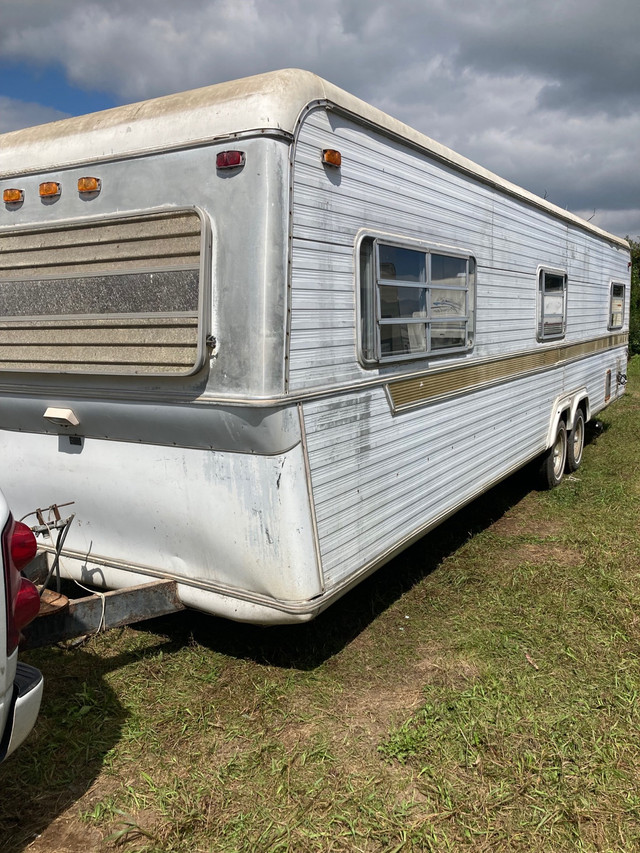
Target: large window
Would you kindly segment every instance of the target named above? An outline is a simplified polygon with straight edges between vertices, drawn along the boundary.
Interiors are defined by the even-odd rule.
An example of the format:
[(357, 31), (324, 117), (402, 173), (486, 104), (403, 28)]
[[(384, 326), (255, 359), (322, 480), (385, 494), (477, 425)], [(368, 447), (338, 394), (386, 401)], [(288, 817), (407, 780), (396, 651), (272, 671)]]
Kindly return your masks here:
[(620, 283), (612, 282), (610, 289), (609, 322), (608, 329), (618, 329), (622, 327), (624, 323), (625, 285)]
[(468, 350), (472, 346), (475, 261), (471, 256), (428, 249), (416, 249), (368, 237), (361, 243), (360, 260), (360, 274), (361, 346), (363, 359), (368, 363), (408, 359)]
[(563, 338), (565, 334), (566, 322), (566, 308), (567, 274), (558, 271), (542, 269), (539, 273), (538, 330), (538, 340), (542, 341)]

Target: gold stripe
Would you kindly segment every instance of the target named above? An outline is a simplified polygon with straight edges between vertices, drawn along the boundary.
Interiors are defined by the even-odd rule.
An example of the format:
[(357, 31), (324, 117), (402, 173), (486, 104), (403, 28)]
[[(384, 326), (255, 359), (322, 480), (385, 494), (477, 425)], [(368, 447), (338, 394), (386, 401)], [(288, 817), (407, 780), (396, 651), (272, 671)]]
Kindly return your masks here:
[(388, 389), (394, 411), (400, 411), (420, 404), (460, 393), (483, 388), (504, 381), (569, 362), (599, 352), (626, 345), (628, 341), (628, 333), (619, 333), (575, 344), (565, 344), (513, 356), (509, 356), (483, 362), (440, 369), (436, 372), (423, 372), (411, 378), (388, 383)]

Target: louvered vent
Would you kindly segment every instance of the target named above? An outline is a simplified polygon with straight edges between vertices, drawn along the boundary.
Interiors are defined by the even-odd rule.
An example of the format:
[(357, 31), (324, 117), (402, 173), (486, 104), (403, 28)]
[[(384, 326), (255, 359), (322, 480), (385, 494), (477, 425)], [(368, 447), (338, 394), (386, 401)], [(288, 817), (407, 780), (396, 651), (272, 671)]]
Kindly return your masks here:
[(200, 284), (201, 223), (198, 215), (191, 210), (19, 231), (0, 236), (0, 369), (10, 370), (123, 374), (188, 374), (196, 367), (198, 355), (198, 319)]

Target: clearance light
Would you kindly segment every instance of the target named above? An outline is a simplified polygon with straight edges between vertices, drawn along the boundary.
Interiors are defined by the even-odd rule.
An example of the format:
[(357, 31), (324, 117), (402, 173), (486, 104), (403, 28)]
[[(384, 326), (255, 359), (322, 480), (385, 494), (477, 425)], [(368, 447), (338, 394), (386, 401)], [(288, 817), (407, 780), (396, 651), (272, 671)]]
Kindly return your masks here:
[(61, 192), (61, 185), (56, 182), (44, 182), (39, 185), (39, 193), (41, 197), (52, 197), (59, 196)]
[(339, 168), (341, 165), (341, 154), (339, 151), (332, 149), (324, 149), (322, 153), (322, 160), (324, 164)]
[(94, 177), (81, 177), (78, 181), (77, 187), (79, 193), (96, 193), (100, 192), (101, 186), (101, 179)]
[(24, 199), (24, 191), (20, 189), (11, 188), (9, 189), (5, 189), (3, 193), (3, 201), (8, 204), (22, 202)]
[(237, 168), (245, 165), (245, 153), (237, 150), (233, 150), (217, 153), (216, 164), (217, 169)]

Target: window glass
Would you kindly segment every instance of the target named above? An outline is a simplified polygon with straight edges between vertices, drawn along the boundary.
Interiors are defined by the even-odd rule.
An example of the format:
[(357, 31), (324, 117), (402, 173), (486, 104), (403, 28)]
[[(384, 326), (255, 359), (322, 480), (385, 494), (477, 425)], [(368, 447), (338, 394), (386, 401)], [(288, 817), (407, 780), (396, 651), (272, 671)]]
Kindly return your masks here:
[(434, 323), (431, 328), (431, 346), (433, 350), (457, 348), (465, 346), (466, 330), (466, 324), (462, 323), (448, 323), (445, 325)]
[(380, 278), (386, 280), (395, 280), (425, 282), (425, 253), (394, 246), (379, 244), (379, 255)]
[(564, 337), (566, 316), (566, 293), (567, 275), (544, 270), (540, 271), (540, 291), (538, 340), (546, 340)]
[(459, 285), (466, 286), (466, 277), (467, 259), (463, 258), (431, 254), (431, 281), (435, 284)]
[(416, 353), (424, 353), (426, 349), (426, 337), (424, 324), (385, 324), (380, 327), (382, 354), (388, 356), (398, 356)]
[(426, 289), (413, 287), (392, 287), (383, 285), (379, 287), (380, 297), (380, 318), (409, 317), (426, 317)]
[(363, 359), (370, 363), (467, 350), (472, 346), (475, 263), (473, 258), (389, 244), (366, 237), (360, 245), (360, 340)]
[(439, 288), (433, 288), (430, 290), (431, 302), (431, 313), (434, 318), (446, 316), (465, 316), (466, 310), (466, 291), (462, 290), (450, 290)]
[(610, 306), (609, 327), (611, 329), (622, 328), (624, 320), (624, 308), (625, 286), (622, 284), (612, 283), (611, 288)]

